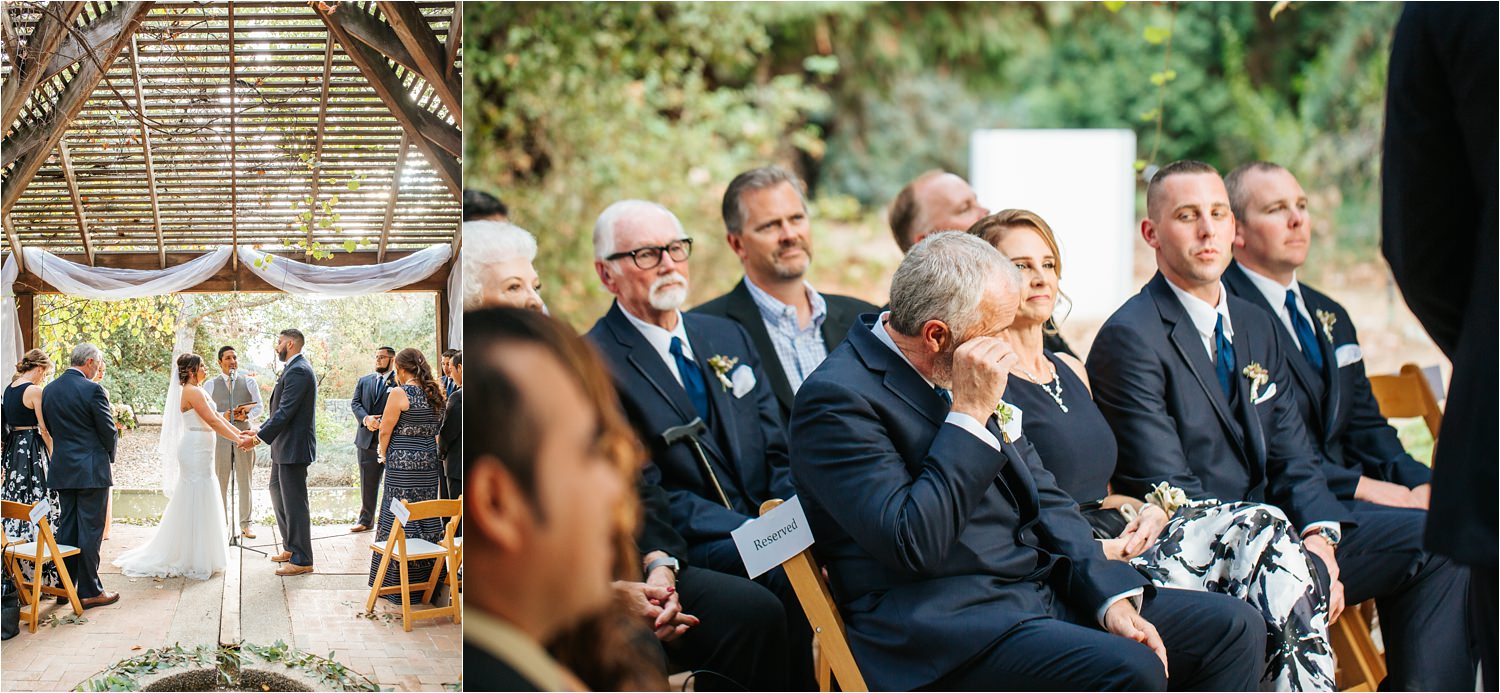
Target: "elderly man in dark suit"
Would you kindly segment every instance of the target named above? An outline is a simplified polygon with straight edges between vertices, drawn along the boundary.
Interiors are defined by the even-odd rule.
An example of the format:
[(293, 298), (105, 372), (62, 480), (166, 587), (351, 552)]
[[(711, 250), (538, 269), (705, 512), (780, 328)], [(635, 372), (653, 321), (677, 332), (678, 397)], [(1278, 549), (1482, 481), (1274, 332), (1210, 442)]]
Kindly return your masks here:
[(741, 173), (732, 180), (723, 197), (722, 214), (728, 243), (739, 258), (746, 275), (731, 291), (695, 308), (695, 312), (727, 318), (741, 325), (749, 334), (777, 400), (783, 420), (789, 416), (793, 397), (803, 381), (844, 337), (861, 313), (875, 311), (876, 306), (852, 297), (817, 292), (804, 278), (812, 259), (811, 229), (803, 181), (780, 167), (763, 167)]
[[(609, 205), (594, 225), (595, 269), (616, 302), (588, 333), (609, 367), (627, 417), (651, 453), (644, 477), (669, 492), (672, 523), (687, 542), (690, 562), (729, 574), (747, 574), (729, 533), (758, 515), (759, 505), (770, 498), (789, 498), (795, 494), (787, 467), (785, 430), (770, 386), (746, 331), (733, 322), (712, 316), (679, 312), (688, 290), (688, 259), (692, 243), (671, 211), (654, 203), (629, 199)], [(810, 629), (783, 571), (779, 568), (756, 578), (780, 597), (787, 612), (794, 686), (812, 685)], [(706, 424), (696, 443), (685, 439), (667, 440), (667, 431), (696, 421)]]
[(271, 415), (258, 429), (252, 428), (242, 447), (251, 447), (260, 442), (269, 443), (272, 465), (269, 489), (277, 522), (286, 550), (272, 557), (271, 561), (289, 563), (276, 571), (277, 576), (295, 576), (314, 572), (309, 503), (306, 484), (309, 465), (316, 460), (316, 440), (315, 425), (317, 386), (315, 372), (301, 352), (306, 341), (303, 333), (295, 329), (285, 329), (278, 334), (274, 352), (286, 365), (273, 391), (270, 402)]
[(1474, 672), (1465, 632), (1466, 571), (1421, 550), (1422, 511), (1352, 502), (1347, 507), (1336, 498), (1321, 470), (1320, 456), (1299, 415), (1297, 387), (1286, 357), (1295, 350), (1267, 312), (1225, 290), (1220, 279), (1228, 264), (1234, 229), (1229, 196), (1216, 170), (1201, 162), (1181, 160), (1160, 169), (1147, 188), (1148, 218), (1142, 222), (1141, 236), (1155, 250), (1159, 273), (1106, 322), (1091, 348), (1087, 366), (1096, 401), (1114, 431), (1120, 450), (1115, 486), (1120, 493), (1142, 494), (1161, 481), (1179, 488), (1190, 498), (1265, 501), (1281, 507), (1302, 536), (1305, 548), (1329, 574), (1332, 619), (1349, 603), (1377, 598), (1390, 673), (1385, 685), (1403, 690), (1453, 690), (1473, 686)]
[(1500, 225), (1497, 221), (1497, 111), (1500, 64), (1495, 48), (1500, 32), (1500, 10), (1492, 3), (1408, 3), (1392, 39), (1383, 148), (1382, 250), (1408, 306), (1453, 365), (1443, 431), (1435, 450), (1432, 502), (1425, 534), (1426, 547), (1471, 567), (1474, 617), (1484, 664), (1485, 690), (1497, 690), (1497, 607), (1500, 534), (1497, 530), (1497, 441), (1495, 437), (1497, 364), (1497, 247)]
[(70, 356), (70, 368), (46, 388), (42, 406), (44, 419), (54, 441), (47, 484), (58, 493), (61, 513), (56, 537), (59, 543), (79, 547), (80, 553), (64, 559), (84, 609), (111, 604), (119, 600), (119, 592), (105, 592), (98, 573), (102, 540), (112, 479), (111, 466), (114, 462), (118, 434), (109, 402), (103, 388), (92, 380), (102, 366), (102, 353), (96, 345), (85, 343), (75, 347)]
[(374, 353), (374, 371), (360, 377), (350, 402), (353, 415), (357, 422), (355, 444), (360, 475), (361, 505), (356, 524), (350, 529), (351, 533), (367, 532), (374, 527), (374, 521), (384, 468), (377, 458), (377, 451), (380, 425), (379, 418), (384, 410), (390, 389), (396, 386), (393, 361), (396, 352), (391, 346), (381, 346)]
[(964, 233), (938, 233), (914, 247), (893, 278), (891, 311), (865, 317), (799, 391), (791, 424), (793, 473), (857, 661), (874, 690), (1063, 690), (1162, 689), (1255, 690), (1265, 643), (1265, 628), (1255, 609), (1226, 595), (1155, 588), (1128, 564), (1106, 560), (1076, 504), (1061, 490), (1019, 431), (1022, 413), (1002, 400), (1014, 354), (1000, 335), (1018, 308), (1021, 282), (1015, 267), (988, 243)]

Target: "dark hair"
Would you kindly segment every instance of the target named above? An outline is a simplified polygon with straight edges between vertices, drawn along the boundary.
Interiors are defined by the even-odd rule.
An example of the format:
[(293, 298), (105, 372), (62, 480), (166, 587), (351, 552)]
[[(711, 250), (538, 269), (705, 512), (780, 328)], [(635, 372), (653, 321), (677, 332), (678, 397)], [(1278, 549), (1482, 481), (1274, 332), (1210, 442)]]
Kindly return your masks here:
[(227, 345), (220, 348), (217, 353), (217, 361), (222, 361), (225, 353), (229, 351), (236, 351), (235, 347)]
[(465, 189), (462, 196), (462, 221), (481, 220), (498, 216), (503, 217), (508, 216), (508, 209), (504, 203), (495, 196), (478, 190)]
[(300, 330), (293, 328), (289, 328), (281, 331), (278, 336), (289, 338), (294, 342), (299, 350), (305, 346), (305, 338), (303, 334)]
[(193, 353), (184, 353), (177, 358), (176, 362), (177, 374), (177, 378), (180, 384), (186, 385), (194, 372), (204, 364), (202, 357)]
[(454, 365), (462, 366), (462, 351), (455, 350), (450, 362)]
[(411, 374), (417, 378), (419, 387), (424, 393), (435, 410), (442, 411), (445, 403), (444, 390), (433, 376), (431, 368), (421, 351), (414, 348), (405, 348), (396, 354), (394, 361), (396, 368)]
[(25, 353), (15, 367), (17, 376), (13, 377), (13, 381), (21, 375), (27, 373), (36, 368), (46, 368), (51, 366), (52, 362), (45, 352), (39, 349), (31, 349)]
[(909, 252), (914, 243), (913, 238), (918, 230), (915, 226), (921, 210), (916, 198), (916, 188), (928, 180), (947, 172), (941, 169), (932, 169), (921, 174), (903, 188), (892, 202), (888, 212), (888, 222), (897, 243), (903, 253)]
[(1147, 187), (1147, 218), (1155, 219), (1156, 212), (1161, 203), (1160, 198), (1160, 190), (1166, 179), (1174, 175), (1195, 174), (1209, 174), (1218, 175), (1218, 170), (1209, 164), (1195, 160), (1179, 160), (1170, 163), (1158, 170), (1152, 177)]
[(1228, 193), (1232, 212), (1239, 221), (1243, 222), (1245, 212), (1249, 202), (1250, 191), (1244, 181), (1244, 177), (1253, 171), (1264, 172), (1282, 171), (1286, 170), (1283, 166), (1271, 162), (1261, 161), (1257, 161), (1243, 164), (1230, 171), (1223, 179)]
[(737, 235), (742, 231), (746, 216), (746, 212), (742, 198), (745, 192), (767, 189), (783, 183), (790, 184), (798, 194), (805, 212), (807, 207), (805, 185), (796, 175), (780, 167), (769, 166), (752, 169), (741, 173), (732, 180), (725, 192), (721, 202), (721, 213), (724, 225), (729, 233)]
[(450, 358), (459, 351), (456, 349), (449, 348), (442, 351), (442, 356), (446, 358)]
[(389, 346), (382, 346), (378, 347), (377, 351), (383, 351), (393, 356), (397, 353), (395, 349)]

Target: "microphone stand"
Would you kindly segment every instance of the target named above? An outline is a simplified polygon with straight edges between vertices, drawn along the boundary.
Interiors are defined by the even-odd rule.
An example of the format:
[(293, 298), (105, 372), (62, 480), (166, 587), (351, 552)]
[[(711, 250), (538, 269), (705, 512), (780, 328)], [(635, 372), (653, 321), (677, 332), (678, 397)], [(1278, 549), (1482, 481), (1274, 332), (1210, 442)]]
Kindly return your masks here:
[[(252, 551), (263, 555), (267, 555), (265, 550), (245, 545), (242, 540), (241, 529), (233, 516), (231, 509), (237, 497), (237, 461), (239, 449), (235, 444), (231, 443), (229, 454), (230, 467), (225, 506), (225, 516), (226, 524), (232, 528), (229, 540), (229, 546)], [(231, 425), (238, 429), (234, 421), (234, 412), (236, 408), (234, 401), (235, 370), (229, 372), (228, 391), (230, 418)]]

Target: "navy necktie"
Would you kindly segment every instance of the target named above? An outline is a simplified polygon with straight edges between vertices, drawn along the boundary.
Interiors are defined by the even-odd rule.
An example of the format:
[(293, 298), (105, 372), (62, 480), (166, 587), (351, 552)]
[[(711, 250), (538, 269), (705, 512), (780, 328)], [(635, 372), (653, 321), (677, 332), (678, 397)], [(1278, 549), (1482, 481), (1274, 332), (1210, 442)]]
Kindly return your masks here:
[(1233, 373), (1234, 369), (1234, 356), (1231, 343), (1225, 336), (1223, 328), (1223, 316), (1219, 315), (1216, 322), (1214, 334), (1215, 351), (1216, 355), (1215, 364), (1217, 375), (1226, 398), (1232, 398), (1234, 383)]
[(1301, 351), (1314, 368), (1321, 373), (1323, 366), (1323, 355), (1315, 331), (1298, 309), (1296, 294), (1289, 288), (1286, 293), (1285, 306), (1289, 314), (1297, 337), (1301, 345)]
[(675, 336), (671, 339), (670, 352), (675, 358), (682, 384), (698, 413), (706, 422), (709, 417), (709, 404), (706, 386), (702, 372), (694, 361), (684, 355), (681, 339)]
[(937, 395), (944, 400), (945, 403), (951, 408), (953, 401), (952, 395), (950, 390), (936, 385), (933, 388)]

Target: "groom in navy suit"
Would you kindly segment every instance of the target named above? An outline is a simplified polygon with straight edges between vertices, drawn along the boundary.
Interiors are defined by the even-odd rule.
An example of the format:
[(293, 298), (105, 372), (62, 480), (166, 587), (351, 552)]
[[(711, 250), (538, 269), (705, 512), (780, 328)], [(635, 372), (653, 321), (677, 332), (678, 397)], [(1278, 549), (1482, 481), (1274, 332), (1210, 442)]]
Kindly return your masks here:
[(304, 335), (297, 329), (286, 329), (279, 333), (275, 348), (278, 359), (287, 363), (270, 399), (271, 415), (259, 429), (251, 429), (242, 447), (253, 447), (257, 441), (270, 444), (272, 465), (269, 489), (278, 526), (287, 550), (271, 557), (272, 561), (290, 563), (275, 571), (278, 576), (300, 575), (314, 572), (309, 504), (306, 484), (309, 465), (316, 459), (315, 417), (317, 392), (317, 381), (313, 370), (301, 352), (305, 343)]
[(1303, 537), (1303, 545), (1327, 571), (1332, 591), (1331, 618), (1336, 618), (1344, 604), (1377, 598), (1389, 673), (1382, 690), (1460, 690), (1474, 687), (1475, 672), (1466, 633), (1467, 571), (1421, 549), (1422, 511), (1337, 500), (1322, 472), (1319, 453), (1297, 410), (1300, 395), (1287, 358), (1301, 358), (1280, 325), (1254, 304), (1229, 294), (1220, 280), (1229, 263), (1234, 224), (1228, 193), (1215, 168), (1201, 162), (1179, 161), (1162, 168), (1150, 181), (1141, 234), (1156, 254), (1159, 273), (1103, 325), (1090, 351), (1087, 366), (1096, 402), (1112, 427), (1120, 449), (1115, 491), (1138, 496), (1162, 481), (1181, 488), (1189, 497), (1269, 502), (1282, 508)]
[[(629, 199), (613, 204), (599, 216), (594, 229), (597, 274), (617, 301), (588, 333), (609, 367), (627, 417), (651, 454), (643, 474), (646, 482), (659, 484), (669, 493), (671, 522), (688, 544), (687, 557), (694, 565), (743, 577), (747, 572), (729, 533), (759, 515), (759, 504), (771, 498), (787, 499), (795, 495), (787, 465), (787, 443), (775, 396), (758, 362), (757, 352), (743, 327), (722, 318), (679, 311), (688, 291), (688, 260), (692, 243), (671, 211), (654, 203)], [(755, 579), (779, 597), (786, 608), (793, 687), (812, 686), (810, 628), (783, 571), (779, 567)], [(665, 439), (668, 430), (696, 420), (707, 425), (698, 440), (705, 458), (700, 460), (689, 441)]]
[(1019, 303), (1021, 276), (1003, 255), (977, 237), (951, 232), (934, 234), (913, 248), (892, 279), (890, 311), (864, 317), (797, 392), (791, 424), (793, 473), (857, 662), (872, 690), (1162, 690), (1256, 690), (1267, 634), (1256, 608), (1227, 595), (1156, 588), (1127, 563), (1107, 560), (1076, 505), (1057, 485), (1019, 429), (1022, 412), (1000, 407), (1015, 354), (999, 334), (1012, 320)]
[(102, 366), (102, 354), (95, 345), (85, 343), (75, 347), (70, 356), (70, 367), (45, 389), (42, 412), (54, 442), (47, 484), (58, 492), (61, 512), (56, 537), (58, 543), (78, 547), (81, 553), (64, 559), (69, 575), (74, 581), (83, 607), (88, 608), (115, 603), (121, 595), (104, 591), (98, 573), (103, 532), (112, 478), (111, 467), (115, 460), (117, 431), (107, 397), (102, 387), (91, 380)]

